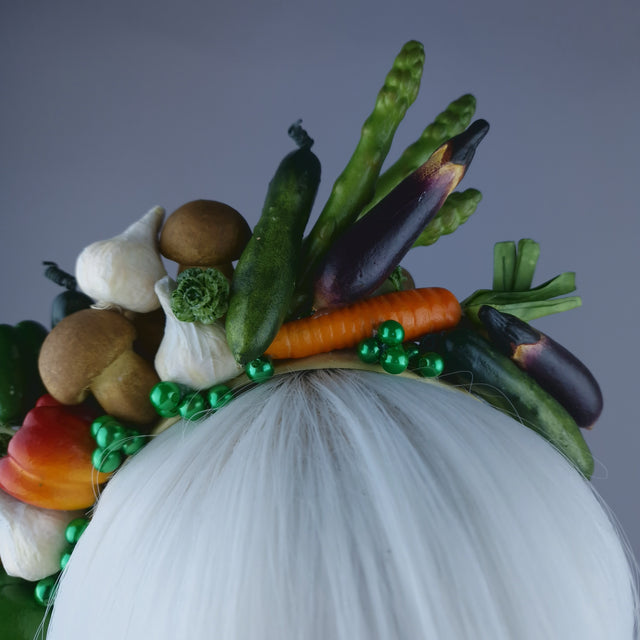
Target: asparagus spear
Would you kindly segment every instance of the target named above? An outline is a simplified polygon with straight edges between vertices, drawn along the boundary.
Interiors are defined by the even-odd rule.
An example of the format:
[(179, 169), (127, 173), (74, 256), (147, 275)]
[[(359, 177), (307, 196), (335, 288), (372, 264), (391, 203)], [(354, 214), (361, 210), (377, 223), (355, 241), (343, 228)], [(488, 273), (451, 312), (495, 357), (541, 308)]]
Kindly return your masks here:
[(436, 242), (440, 236), (452, 233), (470, 217), (475, 211), (482, 197), (481, 191), (471, 188), (461, 192), (455, 191), (449, 195), (436, 215), (427, 225), (415, 242), (413, 247), (430, 245)]
[(434, 151), (449, 139), (459, 134), (467, 128), (475, 112), (476, 100), (472, 94), (465, 94), (448, 105), (446, 109), (437, 116), (434, 121), (425, 128), (419, 139), (405, 149), (399, 159), (384, 172), (380, 176), (376, 182), (374, 196), (359, 216), (364, 214), (387, 195), (393, 188), (425, 162)]
[(384, 85), (378, 94), (373, 111), (363, 124), (360, 140), (347, 165), (336, 181), (328, 200), (304, 244), (304, 250), (306, 270), (304, 276), (308, 276), (313, 267), (338, 235), (358, 217), (363, 208), (373, 195), (376, 181), (391, 144), (394, 133), (409, 107), (417, 97), (425, 58), (422, 43), (410, 41), (403, 46), (386, 78)]

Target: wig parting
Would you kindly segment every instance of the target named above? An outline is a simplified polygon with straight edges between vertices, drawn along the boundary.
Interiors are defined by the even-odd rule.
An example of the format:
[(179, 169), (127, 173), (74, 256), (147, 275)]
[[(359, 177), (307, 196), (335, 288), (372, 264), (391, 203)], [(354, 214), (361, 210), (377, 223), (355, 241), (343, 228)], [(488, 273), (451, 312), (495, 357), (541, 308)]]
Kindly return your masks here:
[(632, 570), (616, 529), (589, 484), (541, 437), (467, 394), (435, 383), (424, 383), (375, 373), (331, 370), (289, 374), (261, 384), (204, 420), (177, 424), (159, 436), (116, 474), (101, 496), (93, 520), (74, 551), (59, 587), (48, 637), (52, 640), (174, 638), (351, 640), (436, 638), (549, 639), (632, 639), (638, 609)]

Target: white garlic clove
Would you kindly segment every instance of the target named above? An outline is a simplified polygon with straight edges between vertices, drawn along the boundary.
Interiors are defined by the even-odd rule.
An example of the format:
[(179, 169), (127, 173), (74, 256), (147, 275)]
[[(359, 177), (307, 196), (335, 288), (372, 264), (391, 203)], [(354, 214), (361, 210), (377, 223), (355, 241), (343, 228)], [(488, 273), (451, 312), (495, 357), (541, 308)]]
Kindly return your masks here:
[(7, 574), (30, 581), (39, 580), (60, 570), (60, 558), (68, 545), (65, 539), (65, 530), (70, 521), (82, 515), (83, 511), (61, 511), (40, 508), (20, 501), (0, 489), (0, 560)]
[(225, 330), (221, 321), (206, 325), (199, 322), (184, 322), (177, 319), (172, 311), (170, 297), (177, 284), (167, 276), (156, 282), (155, 290), (166, 316), (165, 332), (155, 358), (154, 366), (161, 380), (169, 380), (183, 384), (196, 389), (203, 389), (226, 381), (242, 373), (243, 369), (235, 360), (227, 343)]
[(139, 313), (147, 313), (160, 307), (153, 285), (167, 273), (158, 250), (158, 237), (165, 213), (164, 208), (156, 206), (120, 234), (110, 239), (96, 242), (86, 247), (77, 258), (75, 272), (78, 285), (83, 292), (97, 301), (97, 306), (116, 306)]

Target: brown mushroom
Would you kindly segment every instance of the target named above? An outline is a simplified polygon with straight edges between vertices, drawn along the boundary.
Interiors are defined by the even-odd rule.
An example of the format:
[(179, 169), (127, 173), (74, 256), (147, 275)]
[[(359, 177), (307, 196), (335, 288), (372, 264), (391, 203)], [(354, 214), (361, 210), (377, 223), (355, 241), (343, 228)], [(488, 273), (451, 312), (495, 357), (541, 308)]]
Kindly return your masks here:
[(131, 348), (136, 335), (134, 325), (118, 312), (104, 309), (84, 309), (68, 316), (58, 323), (47, 336), (41, 348), (39, 359), (40, 376), (48, 392), (62, 404), (77, 404), (84, 401), (91, 391), (105, 412), (121, 420), (143, 425), (152, 422), (157, 415), (149, 399), (150, 390), (159, 380), (154, 368)]
[(190, 267), (216, 267), (230, 278), (233, 273), (232, 262), (239, 258), (251, 235), (251, 229), (242, 215), (229, 205), (216, 201), (200, 199), (188, 202), (177, 209), (168, 217), (162, 229), (159, 242), (161, 254), (165, 257), (180, 264), (179, 272)]

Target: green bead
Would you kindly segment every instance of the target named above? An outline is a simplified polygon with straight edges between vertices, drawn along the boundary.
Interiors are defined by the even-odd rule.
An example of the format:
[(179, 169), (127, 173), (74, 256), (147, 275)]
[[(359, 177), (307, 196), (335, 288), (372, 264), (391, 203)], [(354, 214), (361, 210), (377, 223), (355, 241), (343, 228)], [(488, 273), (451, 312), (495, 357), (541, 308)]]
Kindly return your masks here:
[(404, 340), (405, 333), (401, 324), (394, 320), (387, 320), (379, 325), (377, 332), (377, 337), (380, 342), (388, 346), (396, 346), (401, 344)]
[(184, 398), (178, 409), (180, 416), (189, 421), (199, 414), (205, 411), (206, 407), (205, 404), (205, 400), (201, 394), (197, 392), (192, 392)]
[(418, 345), (413, 342), (408, 342), (403, 345), (409, 360), (409, 366), (416, 366), (420, 353)]
[(163, 381), (156, 384), (152, 389), (150, 393), (150, 400), (156, 411), (161, 417), (173, 417), (179, 415), (179, 407), (182, 401), (184, 393), (184, 388), (180, 385), (174, 382), (168, 381)]
[(39, 580), (35, 587), (34, 594), (36, 601), (43, 606), (47, 606), (55, 597), (57, 586), (58, 573)]
[(121, 465), (123, 458), (122, 452), (118, 450), (109, 451), (99, 447), (94, 450), (92, 457), (92, 464), (99, 472), (106, 473), (110, 473), (116, 470)]
[(126, 438), (122, 446), (122, 450), (125, 455), (131, 456), (138, 452), (144, 446), (146, 438), (140, 434), (137, 430), (129, 429), (126, 433)]
[(379, 361), (381, 350), (380, 344), (376, 338), (365, 338), (358, 344), (357, 351), (359, 357), (363, 362), (371, 364)]
[(436, 377), (442, 374), (444, 367), (444, 360), (440, 355), (434, 352), (426, 352), (419, 357), (416, 372), (425, 377)]
[(98, 431), (103, 426), (108, 424), (117, 423), (117, 420), (112, 416), (108, 415), (104, 415), (97, 418), (93, 422), (90, 427), (92, 437), (95, 439)]
[(229, 387), (223, 384), (219, 384), (210, 388), (207, 392), (207, 399), (211, 408), (215, 410), (219, 409), (228, 403), (233, 397), (232, 392)]
[(68, 524), (65, 530), (65, 538), (69, 544), (75, 545), (78, 541), (88, 525), (89, 521), (85, 518), (80, 517), (73, 520)]
[(63, 570), (65, 569), (70, 559), (72, 552), (71, 548), (62, 554), (60, 561), (60, 569)]
[(126, 430), (122, 425), (116, 422), (113, 422), (102, 425), (98, 430), (95, 437), (96, 442), (98, 446), (103, 449), (117, 450), (122, 448), (123, 443), (126, 436)]
[(245, 367), (245, 373), (249, 379), (255, 382), (262, 382), (270, 378), (274, 375), (274, 366), (272, 360), (267, 356), (262, 356), (248, 363)]
[(391, 346), (384, 350), (381, 356), (380, 361), (381, 366), (387, 373), (396, 374), (401, 373), (407, 369), (409, 363), (409, 359), (404, 349), (401, 345), (396, 346)]

